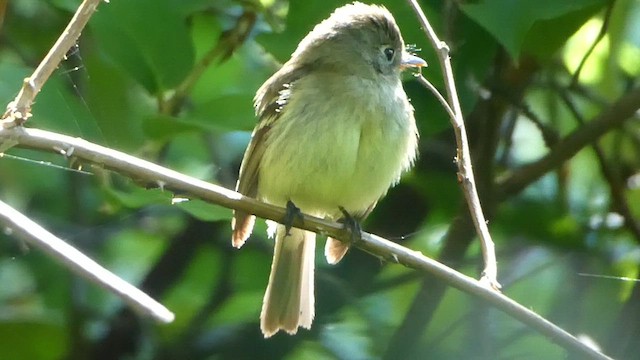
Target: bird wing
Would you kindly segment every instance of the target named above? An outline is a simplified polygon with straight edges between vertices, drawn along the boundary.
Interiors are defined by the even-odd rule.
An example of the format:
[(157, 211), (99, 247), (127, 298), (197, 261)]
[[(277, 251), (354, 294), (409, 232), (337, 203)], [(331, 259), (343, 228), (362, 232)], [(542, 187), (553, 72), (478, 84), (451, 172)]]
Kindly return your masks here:
[[(260, 87), (254, 99), (254, 105), (259, 121), (252, 134), (251, 140), (245, 152), (240, 169), (236, 190), (242, 194), (253, 198), (257, 197), (260, 164), (265, 150), (265, 144), (273, 124), (279, 119), (282, 110), (285, 106), (293, 83), (309, 70), (307, 66), (293, 66), (288, 62)], [(235, 210), (232, 221), (232, 245), (237, 248), (242, 246), (251, 233), (255, 222), (255, 216), (246, 212)]]

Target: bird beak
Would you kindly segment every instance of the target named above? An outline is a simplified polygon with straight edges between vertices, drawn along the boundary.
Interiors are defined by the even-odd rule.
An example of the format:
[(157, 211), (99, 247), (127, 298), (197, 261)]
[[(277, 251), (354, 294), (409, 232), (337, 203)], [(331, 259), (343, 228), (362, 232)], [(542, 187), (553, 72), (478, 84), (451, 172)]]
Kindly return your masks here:
[(416, 67), (418, 68), (427, 67), (428, 65), (426, 61), (421, 58), (414, 55), (410, 54), (407, 52), (403, 52), (401, 64), (401, 69), (404, 70), (408, 68)]

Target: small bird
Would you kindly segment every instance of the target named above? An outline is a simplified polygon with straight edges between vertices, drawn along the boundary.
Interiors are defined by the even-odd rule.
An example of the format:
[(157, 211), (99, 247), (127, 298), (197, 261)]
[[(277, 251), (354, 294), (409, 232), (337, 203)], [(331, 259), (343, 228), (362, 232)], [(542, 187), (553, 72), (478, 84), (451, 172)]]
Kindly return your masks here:
[[(385, 7), (354, 2), (337, 9), (303, 38), (289, 60), (260, 87), (254, 99), (254, 106), (259, 121), (253, 132), (241, 165), (236, 190), (245, 195), (275, 205), (298, 209), (306, 214), (339, 221), (364, 219), (373, 209), (378, 201), (413, 163), (417, 153), (418, 135), (413, 111), (401, 82), (401, 71), (406, 68), (427, 66), (425, 61), (407, 52), (399, 29), (391, 13)], [(316, 233), (277, 224), (275, 228), (275, 245), (273, 261), (260, 317), (262, 334), (267, 338), (281, 330), (294, 335), (299, 327), (310, 328), (314, 315), (314, 268)], [(232, 245), (239, 249), (252, 232), (255, 216), (235, 210), (232, 222)], [(339, 262), (348, 250), (349, 245), (329, 237), (325, 247), (325, 256), (330, 265)], [(345, 212), (353, 218), (345, 219)]]

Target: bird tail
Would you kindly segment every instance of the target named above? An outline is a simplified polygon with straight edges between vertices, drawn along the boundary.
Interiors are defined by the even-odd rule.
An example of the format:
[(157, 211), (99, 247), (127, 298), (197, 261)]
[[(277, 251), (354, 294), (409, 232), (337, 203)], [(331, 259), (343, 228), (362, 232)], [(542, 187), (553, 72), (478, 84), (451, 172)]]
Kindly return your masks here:
[(269, 281), (263, 302), (261, 317), (261, 329), (266, 339), (282, 329), (290, 334), (295, 334), (299, 327), (310, 328), (315, 313), (314, 306), (314, 277), (316, 236), (313, 232), (292, 228), (287, 233), (284, 225), (277, 224), (274, 254)]

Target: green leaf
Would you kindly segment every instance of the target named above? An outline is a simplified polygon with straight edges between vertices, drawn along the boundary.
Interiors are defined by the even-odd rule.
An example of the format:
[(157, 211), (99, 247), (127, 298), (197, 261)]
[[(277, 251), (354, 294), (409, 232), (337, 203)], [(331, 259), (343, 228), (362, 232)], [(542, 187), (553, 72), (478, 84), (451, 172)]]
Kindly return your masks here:
[(540, 60), (547, 60), (553, 57), (559, 48), (565, 44), (568, 38), (578, 30), (582, 25), (603, 7), (598, 3), (591, 6), (587, 6), (559, 17), (547, 20), (542, 20), (535, 23), (527, 34), (523, 43), (522, 52), (526, 52), (535, 56)]
[[(605, 4), (606, 0), (567, 0), (563, 1), (549, 0), (532, 1), (528, 0), (487, 0), (479, 2), (469, 3), (459, 6), (463, 12), (482, 26), (500, 42), (514, 59), (518, 59), (522, 51), (525, 40), (534, 25), (540, 21), (556, 19), (572, 13), (596, 6), (601, 6)], [(548, 40), (565, 38), (567, 34), (554, 31)], [(555, 25), (562, 26), (562, 22)]]
[(128, 208), (138, 208), (149, 205), (158, 204), (170, 204), (172, 196), (170, 192), (159, 189), (149, 189), (149, 190), (137, 187), (133, 187), (127, 192), (114, 189), (107, 189), (106, 192), (109, 196), (117, 201), (122, 205)]
[(158, 116), (153, 116), (143, 119), (142, 127), (145, 134), (152, 139), (162, 141), (167, 141), (173, 138), (175, 135), (187, 132), (193, 132), (210, 131), (211, 127), (207, 127), (201, 122), (194, 121), (162, 115), (156, 115)]
[(230, 95), (223, 95), (202, 103), (197, 107), (192, 115), (199, 123), (227, 130), (243, 130), (250, 129), (255, 125), (256, 121), (252, 104), (253, 94), (232, 94)]
[(371, 350), (372, 346), (372, 339), (368, 333), (369, 329), (366, 320), (362, 318), (360, 311), (352, 311), (344, 311), (341, 315), (341, 321), (337, 323), (331, 324), (322, 330), (320, 334), (320, 339), (321, 344), (338, 358), (347, 359), (347, 358), (360, 359), (370, 359), (375, 357)]
[(210, 221), (227, 220), (231, 218), (231, 211), (224, 207), (216, 205), (197, 199), (184, 199), (180, 198), (180, 201), (175, 201), (176, 199), (171, 192), (158, 189), (151, 189), (149, 190), (135, 187), (128, 191), (122, 191), (114, 189), (110, 189), (106, 190), (108, 195), (122, 205), (128, 208), (138, 208), (150, 205), (167, 205), (171, 204), (199, 219), (205, 221)]
[(231, 210), (221, 206), (212, 204), (198, 199), (176, 202), (174, 205), (195, 217), (204, 221), (215, 221), (231, 219)]
[(187, 116), (204, 121), (208, 124), (225, 129), (238, 130), (247, 130), (253, 128), (256, 121), (253, 109), (253, 98), (256, 91), (265, 80), (275, 71), (269, 58), (264, 55), (264, 51), (254, 42), (249, 41), (232, 57), (218, 66), (210, 67), (199, 80), (191, 93), (191, 99), (193, 103), (192, 113)]
[(105, 62), (93, 53), (84, 57), (84, 61), (87, 71), (87, 76), (86, 95), (84, 95), (85, 102), (92, 115), (91, 119), (96, 122), (100, 136), (99, 143), (116, 148), (123, 151), (139, 149), (144, 139), (141, 129), (139, 117), (156, 110), (151, 105), (141, 106), (142, 101), (140, 94), (145, 91), (135, 83), (133, 79), (117, 69), (113, 64)]
[(74, 0), (50, 0), (51, 4), (61, 9), (67, 10), (67, 11), (71, 12), (75, 12), (77, 9), (79, 5), (78, 1)]
[(86, 103), (86, 99), (80, 95), (73, 93), (69, 85), (71, 81), (65, 78), (59, 73), (54, 73), (54, 76), (47, 81), (33, 106), (32, 112), (34, 116), (31, 122), (33, 126), (70, 135), (76, 135), (90, 141), (101, 142), (105, 141), (104, 135), (98, 123), (92, 113), (92, 109)]
[(23, 79), (29, 75), (30, 70), (24, 66), (18, 65), (12, 62), (2, 61), (4, 62), (0, 62), (0, 77), (3, 81), (0, 81), (0, 103), (7, 104), (15, 98), (22, 84)]
[[(190, 94), (191, 106), (184, 115), (188, 119), (193, 120), (210, 129), (237, 130), (248, 130), (254, 127), (256, 121), (253, 109), (253, 98), (256, 91), (260, 86), (275, 70), (272, 59), (264, 54), (264, 50), (252, 40), (248, 40), (234, 55), (223, 62), (207, 68), (195, 85)], [(221, 31), (220, 25), (210, 16), (195, 16), (192, 20), (193, 24), (192, 33), (198, 58), (211, 50), (211, 44), (216, 42)]]
[(174, 7), (168, 2), (151, 0), (138, 0), (136, 1), (117, 1), (107, 4), (103, 4), (90, 23), (97, 39), (103, 48), (104, 53), (145, 87), (150, 93), (155, 94), (174, 87), (184, 78), (194, 62), (194, 52), (189, 32), (183, 19), (176, 15)]
[(105, 243), (101, 253), (101, 263), (111, 271), (131, 283), (136, 284), (143, 280), (149, 270), (161, 255), (166, 246), (166, 242), (162, 240), (162, 236), (166, 236), (166, 232), (159, 232), (158, 234), (150, 233), (148, 229), (126, 228), (124, 230), (113, 235)]
[(162, 326), (157, 328), (165, 337), (170, 338), (182, 335), (187, 328), (194, 321), (194, 317), (203, 315), (201, 309), (207, 306), (207, 300), (210, 300), (210, 295), (212, 291), (212, 286), (220, 281), (221, 271), (221, 267), (217, 265), (223, 262), (222, 256), (229, 256), (220, 252), (210, 246), (201, 246), (195, 253), (180, 279), (172, 288), (168, 289), (167, 294), (163, 295), (162, 303), (176, 313), (176, 320), (169, 326)]
[[(70, 88), (65, 81), (67, 75), (58, 71), (47, 81), (33, 106), (32, 112), (33, 118), (29, 120), (28, 124), (49, 130), (62, 132), (66, 134), (81, 136), (88, 140), (99, 141), (103, 139), (100, 131), (88, 107), (74, 94), (69, 90)], [(22, 84), (23, 79), (31, 73), (29, 69), (11, 62), (1, 62), (0, 67), (0, 78), (4, 80), (0, 81), (0, 102), (5, 104), (13, 100)]]

